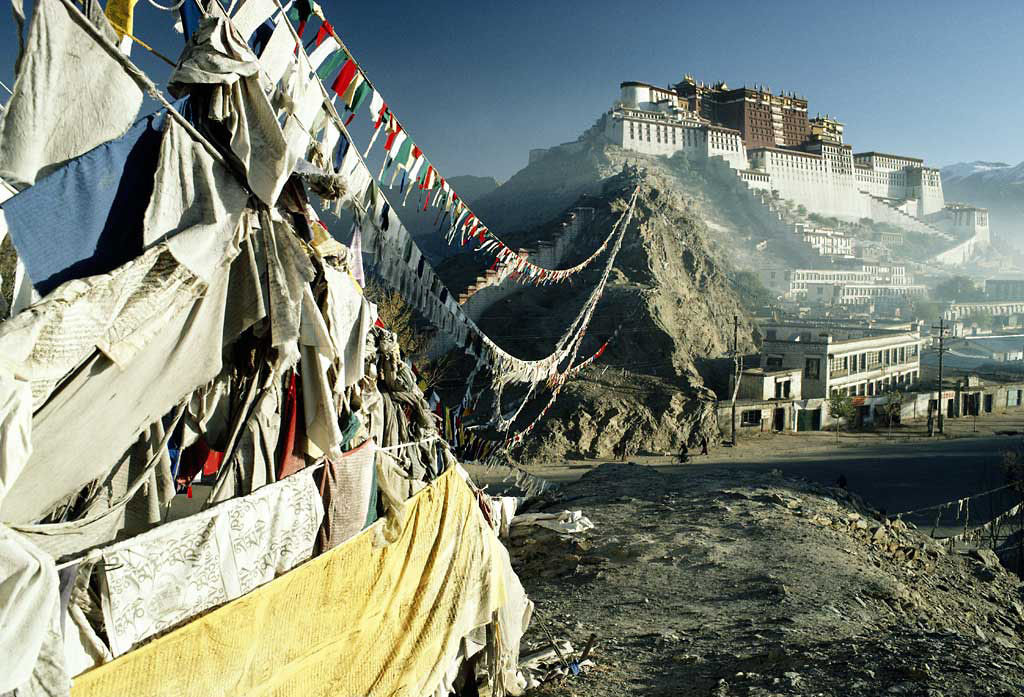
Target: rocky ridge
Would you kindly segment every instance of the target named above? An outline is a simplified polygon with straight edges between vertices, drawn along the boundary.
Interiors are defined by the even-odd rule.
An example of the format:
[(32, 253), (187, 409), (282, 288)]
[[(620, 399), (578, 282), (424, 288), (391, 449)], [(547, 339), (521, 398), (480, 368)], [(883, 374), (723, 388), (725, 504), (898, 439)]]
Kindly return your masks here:
[[(703, 358), (726, 355), (732, 344), (734, 315), (741, 318), (739, 334), (740, 351), (753, 348), (753, 327), (745, 317), (722, 262), (708, 240), (707, 228), (660, 174), (641, 170), (638, 176), (641, 191), (636, 210), (579, 358), (590, 356), (604, 340), (616, 335), (601, 358), (566, 384), (556, 404), (513, 456), (528, 461), (548, 461), (574, 454), (603, 457), (619, 454), (677, 452), (684, 441), (693, 446), (706, 436), (713, 443), (719, 438), (714, 411), (714, 397), (697, 367)], [(515, 355), (530, 357), (548, 355), (562, 328), (569, 325), (600, 276), (603, 257), (569, 283), (525, 288), (491, 307), (480, 320), (481, 328)], [(621, 181), (613, 177), (606, 193), (587, 199), (597, 210), (587, 254), (607, 235), (620, 210), (613, 204), (621, 198)], [(519, 427), (531, 420), (546, 401), (543, 392), (523, 414)]]

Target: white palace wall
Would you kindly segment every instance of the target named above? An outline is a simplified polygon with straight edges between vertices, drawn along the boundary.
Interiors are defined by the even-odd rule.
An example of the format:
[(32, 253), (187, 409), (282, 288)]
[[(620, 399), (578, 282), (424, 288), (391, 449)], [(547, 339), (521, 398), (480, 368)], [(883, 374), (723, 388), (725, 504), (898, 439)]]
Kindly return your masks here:
[(664, 113), (627, 110), (622, 110), (611, 115), (606, 121), (605, 136), (612, 142), (624, 148), (646, 154), (671, 156), (679, 151), (695, 157), (720, 157), (734, 169), (746, 169), (748, 165), (746, 149), (738, 132), (694, 122), (679, 121)]
[(845, 219), (855, 220), (869, 215), (868, 198), (858, 190), (852, 177), (835, 167), (829, 159), (806, 153), (768, 149), (755, 151), (752, 155), (751, 164), (754, 171), (768, 173), (770, 180), (769, 188), (778, 192), (781, 198), (791, 200), (813, 212)]

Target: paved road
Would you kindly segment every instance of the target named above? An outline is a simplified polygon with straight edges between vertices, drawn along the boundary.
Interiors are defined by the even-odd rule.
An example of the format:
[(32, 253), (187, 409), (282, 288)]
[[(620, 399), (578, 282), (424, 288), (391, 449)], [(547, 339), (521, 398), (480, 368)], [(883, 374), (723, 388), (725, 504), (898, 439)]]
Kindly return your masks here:
[[(936, 441), (915, 441), (907, 443), (880, 442), (828, 449), (813, 448), (803, 453), (764, 453), (757, 457), (685, 465), (693, 470), (731, 468), (765, 471), (779, 468), (784, 474), (829, 484), (835, 483), (841, 473), (845, 475), (849, 489), (858, 493), (877, 507), (893, 514), (937, 504), (997, 488), (1006, 483), (1002, 465), (1005, 451), (1023, 448), (1021, 438), (1016, 436), (989, 436)], [(973, 502), (972, 519), (982, 523), (1016, 503), (1009, 491), (981, 498)], [(907, 518), (921, 525), (934, 525), (936, 511)], [(947, 523), (953, 523), (954, 511), (943, 517)]]
[[(1024, 435), (992, 435), (993, 431), (1014, 430), (1024, 434), (1024, 414), (983, 416), (978, 422), (979, 434), (973, 435), (973, 422), (962, 419), (949, 424), (947, 432), (959, 437), (929, 439), (914, 431), (905, 431), (892, 441), (881, 434), (844, 434), (838, 448), (829, 434), (772, 435), (742, 441), (737, 448), (715, 448), (709, 457), (695, 456), (685, 466), (667, 457), (635, 457), (633, 461), (671, 471), (721, 470), (730, 468), (761, 471), (780, 470), (785, 474), (833, 485), (841, 473), (845, 475), (849, 489), (861, 495), (875, 506), (891, 514), (927, 507), (997, 488), (1007, 483), (1001, 464), (1007, 451), (1016, 450), (1024, 462)], [(989, 520), (1019, 502), (1010, 490), (971, 501), (970, 519), (972, 526)], [(545, 478), (557, 482), (572, 481), (601, 462), (597, 461), (576, 461), (528, 469)], [(938, 534), (950, 534), (963, 526), (964, 519), (955, 509), (943, 513)], [(935, 523), (936, 510), (905, 517), (929, 530)], [(473, 474), (480, 480), (497, 484), (502, 477), (476, 470)]]

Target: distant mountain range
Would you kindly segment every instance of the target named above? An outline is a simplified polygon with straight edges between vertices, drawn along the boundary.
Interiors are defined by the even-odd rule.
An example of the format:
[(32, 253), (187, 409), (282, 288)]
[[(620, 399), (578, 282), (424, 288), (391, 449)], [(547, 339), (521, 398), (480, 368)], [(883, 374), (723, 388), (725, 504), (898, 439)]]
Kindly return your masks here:
[(990, 212), (990, 224), (993, 236), (1010, 240), (1020, 246), (1024, 241), (1024, 162), (1014, 166), (1003, 162), (976, 161), (956, 164), (942, 168), (942, 180), (946, 202), (960, 202), (987, 208)]
[(467, 202), (470, 206), (474, 206), (479, 199), (497, 189), (499, 184), (495, 178), (486, 176), (461, 175), (451, 177), (447, 181), (450, 186), (456, 191), (461, 198)]

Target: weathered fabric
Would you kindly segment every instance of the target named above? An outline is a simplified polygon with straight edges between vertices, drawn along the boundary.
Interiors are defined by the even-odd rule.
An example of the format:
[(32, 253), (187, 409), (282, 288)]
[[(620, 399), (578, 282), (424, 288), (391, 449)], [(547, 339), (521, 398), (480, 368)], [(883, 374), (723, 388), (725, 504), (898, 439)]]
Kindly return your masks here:
[(344, 377), (344, 386), (352, 386), (363, 377), (367, 334), (374, 318), (373, 309), (362, 294), (349, 274), (340, 271), (325, 265), (324, 272), (328, 290), (326, 314), (332, 340), (341, 359), (338, 374)]
[(215, 694), (241, 697), (300, 696), (419, 697), (432, 693), (457, 655), (462, 640), (476, 628), (489, 623), (508, 597), (507, 582), (511, 575), (506, 552), (487, 525), (468, 486), (452, 470), (410, 501), (401, 517), (400, 534), (390, 546), (374, 547), (374, 532), (380, 523), (327, 553), (243, 597), (104, 666), (75, 678), (74, 697), (147, 697), (151, 695), (185, 697)]
[(60, 0), (40, 0), (36, 5), (29, 32), (25, 54), (0, 129), (0, 177), (17, 186), (29, 186), (53, 168), (125, 133), (134, 121), (142, 101), (142, 92), (117, 61), (78, 24), (78, 20)]
[(342, 436), (340, 430), (336, 395), (329, 371), (336, 361), (335, 349), (327, 326), (307, 284), (303, 289), (303, 298), (300, 340), (300, 375), (302, 379), (302, 392), (306, 435), (309, 442), (306, 451), (316, 457), (324, 454), (335, 459), (341, 455)]
[(0, 694), (17, 689), (18, 695), (35, 696), (67, 694), (70, 684), (64, 665), (58, 575), (52, 558), (23, 537), (0, 525), (0, 628), (0, 654), (3, 658), (3, 668), (0, 672)]
[(323, 515), (322, 503), (311, 473), (303, 472), (249, 494), (223, 503), (193, 516), (175, 521), (103, 550), (102, 581), (105, 592), (102, 597), (104, 624), (112, 653), (117, 656), (129, 651), (138, 642), (249, 592), (310, 558)]
[(192, 304), (205, 288), (202, 282), (176, 262), (165, 247), (157, 246), (138, 258), (110, 273), (66, 283), (55, 291), (43, 303), (38, 303), (0, 326), (0, 352), (18, 375), (31, 382), (35, 410), (41, 407), (50, 396), (55, 386), (99, 348), (121, 359), (131, 359), (126, 345), (115, 352), (112, 348), (133, 337), (139, 345), (162, 326), (158, 320)]
[(170, 251), (179, 262), (208, 283), (220, 266), (236, 256), (240, 242), (239, 223), (249, 195), (231, 172), (212, 157), (176, 120), (168, 119), (165, 127), (149, 205), (146, 210), (143, 231), (143, 244), (148, 247), (166, 239)]
[(326, 458), (321, 487), (325, 513), (323, 525), (318, 536), (318, 549), (325, 552), (359, 533), (367, 523), (375, 478), (374, 476), (376, 445), (371, 439), (338, 458)]
[(241, 492), (248, 493), (275, 481), (277, 477), (276, 451), (278, 446), (282, 421), (282, 388), (279, 380), (275, 379), (270, 383), (257, 400), (252, 416), (243, 427), (235, 453), (233, 466), (237, 472), (238, 488)]
[[(96, 339), (95, 326), (85, 325), (85, 341), (75, 341), (74, 327), (20, 323), (23, 318), (36, 319), (38, 307), (45, 320), (51, 319), (49, 301), (35, 307), (0, 327), (0, 351), (9, 336), (5, 329), (24, 332), (17, 350), (23, 355), (35, 356), (41, 327), (51, 330), (52, 349), (39, 357), (40, 372), (51, 371), (58, 358), (82, 363), (33, 417), (33, 455), (0, 507), (0, 520), (12, 523), (34, 522), (57, 503), (97, 477), (103, 476), (145, 429), (196, 389), (212, 380), (221, 370), (228, 273), (224, 272), (197, 298), (202, 285), (192, 274), (178, 275), (179, 266), (171, 257), (168, 272), (157, 276), (160, 281), (176, 280), (181, 292), (165, 299), (169, 308), (153, 306), (168, 285), (164, 284), (150, 292), (138, 282), (121, 297), (129, 300), (114, 318), (113, 327), (100, 335), (103, 339), (114, 335), (120, 341), (99, 347), (104, 350), (83, 353)], [(123, 322), (136, 331), (129, 336), (116, 336), (126, 310), (146, 310), (147, 323)], [(110, 316), (96, 315), (101, 305), (87, 303), (72, 308), (83, 317), (93, 316), (101, 328), (111, 325)], [(111, 291), (109, 276), (76, 283), (105, 295)], [(44, 375), (47, 395), (59, 376)]]
[(198, 29), (186, 45), (178, 65), (168, 81), (168, 91), (177, 96), (195, 92), (201, 85), (203, 93), (209, 91), (209, 118), (222, 122), (231, 134), (230, 147), (243, 169), (250, 188), (265, 204), (273, 206), (301, 153), (289, 151), (274, 110), (260, 85), (260, 65), (257, 58), (225, 18), (207, 17), (202, 20)]
[(32, 451), (31, 433), (32, 417), (32, 402), (31, 387), (28, 382), (18, 379), (7, 370), (0, 368), (0, 504), (12, 483), (18, 478), (28, 461)]
[(110, 272), (140, 254), (144, 248), (140, 229), (151, 192), (160, 148), (162, 116), (153, 115), (141, 120), (120, 138), (103, 144), (63, 165), (5, 203), (4, 210), (16, 249), (36, 290), (44, 296), (66, 281)]
[(246, 0), (239, 5), (232, 18), (232, 23), (243, 38), (248, 39), (260, 24), (264, 23), (277, 10), (277, 6), (273, 0)]
[(283, 354), (283, 365), (292, 365), (298, 357), (297, 342), (300, 336), (304, 290), (314, 278), (314, 271), (307, 252), (286, 222), (271, 220), (270, 214), (262, 213), (260, 220), (262, 239), (262, 250), (265, 255), (267, 272), (268, 312), (270, 319), (271, 344)]

